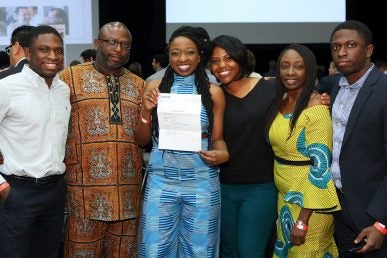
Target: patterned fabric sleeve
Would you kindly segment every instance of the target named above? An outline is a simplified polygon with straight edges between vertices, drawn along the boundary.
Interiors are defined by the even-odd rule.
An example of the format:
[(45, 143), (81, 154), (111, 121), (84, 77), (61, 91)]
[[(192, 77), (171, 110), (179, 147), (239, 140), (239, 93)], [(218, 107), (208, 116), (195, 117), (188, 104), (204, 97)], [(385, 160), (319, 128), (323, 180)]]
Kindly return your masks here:
[(306, 109), (304, 112), (305, 125), (297, 136), (296, 146), (299, 153), (312, 160), (314, 164), (308, 168), (307, 178), (303, 178), (298, 181), (284, 198), (291, 202), (291, 198), (294, 198), (296, 193), (302, 196), (302, 203), (300, 206), (311, 209), (318, 210), (322, 212), (334, 211), (340, 208), (335, 188), (330, 173), (332, 141), (332, 127), (330, 115), (326, 106), (320, 105)]

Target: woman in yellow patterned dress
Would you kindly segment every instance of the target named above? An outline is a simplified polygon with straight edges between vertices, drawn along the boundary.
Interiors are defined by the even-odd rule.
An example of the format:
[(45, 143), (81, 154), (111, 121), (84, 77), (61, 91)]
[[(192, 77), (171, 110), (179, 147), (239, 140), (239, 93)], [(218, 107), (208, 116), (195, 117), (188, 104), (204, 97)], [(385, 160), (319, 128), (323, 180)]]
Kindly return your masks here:
[(270, 110), (266, 130), (268, 138), (275, 154), (274, 175), (275, 183), (279, 191), (278, 200), (277, 238), (275, 246), (274, 257), (332, 258), (339, 256), (333, 236), (333, 217), (331, 212), (340, 209), (339, 203), (329, 169), (331, 162), (332, 134), (332, 127), (328, 107), (323, 104), (318, 93), (313, 92), (316, 79), (316, 61), (313, 52), (303, 45), (293, 44), (285, 48), (281, 53), (278, 60), (276, 91), (276, 97)]

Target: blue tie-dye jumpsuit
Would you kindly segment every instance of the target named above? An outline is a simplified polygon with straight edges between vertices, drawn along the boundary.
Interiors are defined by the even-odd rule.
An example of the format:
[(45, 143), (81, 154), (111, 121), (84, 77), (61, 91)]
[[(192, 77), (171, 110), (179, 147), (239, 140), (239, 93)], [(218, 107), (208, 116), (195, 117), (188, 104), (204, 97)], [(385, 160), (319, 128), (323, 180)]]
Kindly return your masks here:
[[(144, 195), (143, 210), (140, 228), (140, 257), (154, 258), (159, 257), (218, 257), (219, 241), (220, 207), (220, 187), (218, 173), (218, 167), (210, 167), (202, 160), (197, 152), (166, 150), (159, 150), (156, 142), (154, 141), (148, 165), (148, 176)], [(176, 75), (170, 93), (185, 94), (197, 94), (194, 75), (182, 77)], [(201, 120), (202, 132), (208, 132), (208, 119), (203, 105), (201, 111)], [(208, 138), (202, 138), (202, 150), (208, 149)]]

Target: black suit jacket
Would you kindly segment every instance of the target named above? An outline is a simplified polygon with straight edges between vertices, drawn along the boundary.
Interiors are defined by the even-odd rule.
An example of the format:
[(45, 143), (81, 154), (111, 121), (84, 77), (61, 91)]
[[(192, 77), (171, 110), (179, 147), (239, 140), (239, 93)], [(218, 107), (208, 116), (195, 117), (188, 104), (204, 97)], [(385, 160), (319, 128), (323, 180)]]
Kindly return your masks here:
[[(359, 92), (349, 116), (344, 136), (341, 150), (339, 160), (344, 197), (347, 203), (349, 211), (353, 220), (359, 231), (366, 227), (371, 226), (376, 220), (387, 226), (387, 76), (374, 67), (367, 78)], [(331, 102), (333, 104), (339, 90), (338, 84), (336, 84), (331, 93)]]
[(27, 59), (22, 59), (15, 67), (11, 67), (5, 70), (0, 72), (0, 79), (2, 79), (10, 75), (15, 74), (21, 72), (24, 66), (24, 64), (26, 64), (28, 63)]

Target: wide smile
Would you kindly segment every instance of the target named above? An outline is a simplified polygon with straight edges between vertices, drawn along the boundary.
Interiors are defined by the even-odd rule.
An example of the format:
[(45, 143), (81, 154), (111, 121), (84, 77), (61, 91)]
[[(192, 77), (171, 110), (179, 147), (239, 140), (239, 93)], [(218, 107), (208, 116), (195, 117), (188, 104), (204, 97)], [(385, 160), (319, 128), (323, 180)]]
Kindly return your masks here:
[(46, 62), (45, 64), (44, 62), (44, 65), (47, 69), (52, 70), (53, 70), (57, 69), (58, 65), (59, 64), (54, 63), (50, 63)]
[(185, 72), (189, 71), (191, 67), (191, 65), (186, 64), (184, 65), (178, 65), (177, 67), (179, 71), (184, 73)]
[(230, 75), (231, 73), (231, 71), (229, 70), (224, 70), (216, 73), (220, 76), (218, 77), (226, 77)]

